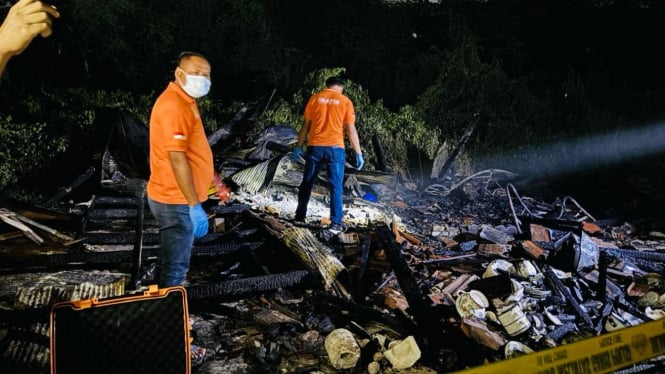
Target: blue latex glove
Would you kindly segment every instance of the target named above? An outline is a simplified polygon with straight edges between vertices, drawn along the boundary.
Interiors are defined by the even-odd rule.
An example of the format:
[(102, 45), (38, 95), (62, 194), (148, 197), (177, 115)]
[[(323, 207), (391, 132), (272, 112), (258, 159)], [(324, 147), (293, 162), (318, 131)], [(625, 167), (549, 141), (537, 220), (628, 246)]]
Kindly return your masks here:
[(292, 159), (295, 161), (299, 161), (299, 160), (302, 156), (303, 151), (302, 147), (295, 147), (292, 153)]
[(194, 206), (190, 206), (189, 209), (190, 219), (194, 227), (194, 238), (200, 238), (206, 235), (208, 231), (208, 218), (200, 203)]
[(356, 154), (356, 166), (357, 170), (361, 170), (364, 165), (364, 160), (362, 154), (360, 153), (361, 154)]

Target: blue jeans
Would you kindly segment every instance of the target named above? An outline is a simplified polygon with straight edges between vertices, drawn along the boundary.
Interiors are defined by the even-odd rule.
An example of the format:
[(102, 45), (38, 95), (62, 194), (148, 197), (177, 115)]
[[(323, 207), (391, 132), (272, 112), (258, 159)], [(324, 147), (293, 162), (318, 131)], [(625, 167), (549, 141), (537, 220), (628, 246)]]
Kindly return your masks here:
[(159, 226), (161, 248), (160, 249), (160, 264), (158, 274), (158, 283), (160, 288), (181, 285), (184, 283), (189, 267), (192, 247), (194, 240), (193, 225), (190, 219), (189, 208), (187, 204), (166, 204), (158, 202), (148, 198), (148, 202), (152, 213), (156, 219)]
[(345, 161), (345, 151), (342, 147), (308, 146), (305, 156), (305, 166), (303, 174), (303, 179), (299, 187), (298, 200), (298, 204), (295, 217), (296, 220), (304, 220), (307, 212), (307, 207), (311, 194), (312, 189), (317, 179), (318, 174), (322, 167), (326, 166), (330, 187), (330, 217), (332, 224), (341, 224), (343, 216), (343, 206), (342, 202), (344, 169)]

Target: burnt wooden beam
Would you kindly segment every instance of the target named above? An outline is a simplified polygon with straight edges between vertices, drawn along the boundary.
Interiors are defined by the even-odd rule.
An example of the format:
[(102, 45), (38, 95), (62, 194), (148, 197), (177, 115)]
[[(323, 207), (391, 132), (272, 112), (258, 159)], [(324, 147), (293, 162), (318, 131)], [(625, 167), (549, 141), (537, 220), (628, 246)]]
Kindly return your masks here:
[(568, 302), (577, 315), (581, 318), (586, 328), (591, 330), (595, 330), (595, 326), (589, 315), (584, 310), (572, 294), (570, 290), (561, 280), (554, 272), (550, 266), (545, 269), (544, 274), (548, 281), (550, 282), (554, 289), (558, 290), (563, 296), (565, 301)]
[[(133, 244), (135, 239), (135, 232), (119, 232), (97, 233), (85, 232), (80, 235), (81, 238), (85, 238), (85, 243), (102, 245), (106, 244), (110, 245), (127, 244)], [(160, 238), (158, 233), (143, 233), (143, 244), (159, 244)]]
[(146, 199), (146, 190), (144, 188), (139, 190), (137, 201), (137, 208), (134, 244), (132, 256), (132, 267), (131, 278), (129, 286), (130, 287), (135, 290), (140, 288), (141, 284), (140, 275), (140, 271), (142, 263), (143, 237), (143, 229), (145, 217), (145, 206), (144, 202)]
[[(95, 207), (104, 207), (108, 206), (113, 207), (136, 207), (138, 203), (138, 199), (136, 197), (118, 196), (99, 196), (95, 198)], [(147, 200), (143, 197), (144, 204), (147, 205)]]
[(94, 195), (90, 201), (89, 206), (83, 212), (81, 223), (80, 232), (79, 230), (80, 235), (77, 235), (77, 238), (81, 238), (86, 231), (88, 230), (88, 226), (90, 221), (90, 217), (91, 211), (95, 206), (96, 197)]
[(599, 256), (598, 273), (598, 283), (596, 289), (596, 299), (602, 302), (605, 302), (607, 297), (607, 290), (606, 292), (607, 284), (607, 270), (609, 262), (608, 256), (605, 251), (601, 251)]
[[(135, 232), (105, 232), (101, 233), (93, 232), (85, 232), (80, 235), (80, 238), (85, 238), (85, 243), (91, 244), (108, 245), (133, 244), (135, 239)], [(224, 233), (210, 233), (203, 237), (195, 240), (195, 245), (210, 243), (224, 239)], [(143, 244), (160, 244), (160, 238), (159, 233), (143, 233)]]
[(84, 182), (94, 175), (95, 171), (96, 171), (95, 167), (90, 167), (90, 168), (73, 180), (68, 186), (60, 188), (59, 191), (44, 204), (47, 207), (51, 207), (58, 203), (59, 201), (67, 195), (74, 189), (81, 185)]
[[(133, 251), (125, 250), (120, 251), (100, 252), (68, 253), (64, 254), (25, 255), (15, 256), (1, 255), (0, 260), (1, 268), (14, 270), (14, 271), (27, 268), (56, 268), (74, 265), (89, 265), (111, 263), (126, 263), (133, 260)], [(251, 242), (247, 243), (229, 243), (214, 245), (193, 246), (192, 251), (192, 257), (208, 257), (229, 255), (244, 249), (254, 250), (264, 244), (263, 242)], [(142, 261), (148, 259), (159, 257), (159, 249), (143, 249), (141, 254)]]
[(251, 206), (247, 204), (236, 204), (232, 205), (219, 205), (211, 207), (210, 210), (213, 213), (221, 215), (228, 214), (235, 214), (244, 212), (251, 209)]
[(30, 268), (56, 268), (71, 265), (93, 264), (114, 263), (119, 263), (131, 261), (131, 251), (114, 251), (112, 252), (69, 253), (65, 254), (37, 255), (4, 256), (0, 257), (0, 262), (3, 268), (9, 268), (16, 270)]
[(443, 180), (450, 169), (453, 163), (457, 157), (463, 149), (473, 133), (477, 122), (477, 119), (465, 132), (460, 139), (458, 144), (442, 167), (437, 180)]
[(362, 324), (373, 322), (379, 322), (384, 324), (403, 335), (406, 335), (416, 328), (411, 321), (403, 321), (390, 314), (384, 312), (371, 306), (362, 304), (354, 301), (317, 290), (313, 293), (314, 297), (314, 305), (321, 313), (339, 318), (348, 318)]
[[(139, 209), (135, 208), (97, 208), (91, 211), (90, 215), (90, 219), (95, 220), (118, 219), (129, 219), (136, 218), (139, 213)], [(144, 209), (144, 215), (146, 212), (148, 216), (152, 216), (150, 210), (146, 211)], [(144, 208), (144, 205), (140, 204), (138, 205)]]
[(599, 249), (619, 258), (624, 259), (627, 257), (644, 260), (651, 261), (665, 262), (665, 253), (652, 251), (642, 251), (631, 249), (623, 249), (604, 247), (599, 247)]
[(206, 244), (217, 244), (220, 242), (224, 242), (229, 241), (230, 237), (228, 233), (216, 233), (212, 232), (207, 234), (203, 237), (198, 239), (195, 239), (194, 244), (196, 246)]
[(374, 150), (376, 158), (377, 164), (377, 170), (384, 172), (388, 171), (387, 170), (384, 153), (382, 148), (381, 143), (377, 135), (375, 134), (372, 138), (372, 143)]
[(198, 257), (213, 256), (223, 256), (232, 254), (241, 250), (248, 250), (253, 251), (263, 245), (265, 243), (262, 241), (260, 242), (234, 243), (230, 243), (214, 245), (197, 245), (193, 247), (192, 252), (192, 256)]
[(242, 239), (242, 238), (246, 238), (255, 234), (258, 233), (259, 229), (257, 228), (248, 228), (250, 229), (240, 230), (234, 230), (234, 235), (239, 238)]
[(263, 292), (276, 290), (282, 288), (308, 285), (311, 281), (311, 276), (309, 271), (305, 270), (298, 270), (285, 273), (243, 278), (231, 280), (210, 284), (206, 284), (187, 287), (187, 294), (190, 299), (200, 299), (220, 297), (235, 297), (256, 292)]
[(530, 216), (517, 216), (522, 223), (523, 232), (530, 232), (529, 225), (532, 224), (537, 224), (554, 230), (580, 232), (583, 226), (582, 222), (548, 218), (542, 218)]
[(392, 232), (386, 227), (379, 228), (379, 235), (382, 245), (386, 252), (387, 258), (391, 265), (394, 273), (402, 291), (404, 294), (409, 304), (409, 310), (411, 310), (417, 322), (423, 323), (428, 320), (427, 313), (429, 307), (425, 297), (420, 290), (417, 280), (412, 271), (402, 256), (400, 247), (395, 241)]
[(395, 241), (394, 235), (388, 227), (383, 226), (378, 229), (378, 236), (385, 251), (401, 290), (404, 294), (409, 305), (408, 311), (413, 317), (416, 324), (419, 337), (419, 344), (422, 343), (422, 348), (423, 356), (427, 361), (436, 362), (433, 358), (433, 346), (440, 346), (442, 343), (442, 337), (444, 334), (443, 327), (438, 318), (432, 316), (433, 311), (420, 289), (418, 282), (411, 269), (406, 262), (401, 253), (401, 248)]
[(360, 250), (361, 254), (360, 259), (360, 265), (358, 277), (359, 281), (363, 279), (368, 266), (370, 248), (371, 246), (371, 239), (369, 236), (365, 236), (361, 241)]

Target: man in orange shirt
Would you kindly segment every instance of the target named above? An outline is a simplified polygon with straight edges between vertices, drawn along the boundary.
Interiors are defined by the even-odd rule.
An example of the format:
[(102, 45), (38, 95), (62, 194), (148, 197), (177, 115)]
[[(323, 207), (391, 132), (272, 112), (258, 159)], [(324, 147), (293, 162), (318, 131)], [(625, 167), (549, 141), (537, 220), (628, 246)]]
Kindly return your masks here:
[(304, 113), (304, 121), (292, 156), (296, 161), (303, 153), (302, 147), (307, 137), (307, 150), (305, 154), (305, 166), (303, 174), (303, 179), (299, 188), (298, 201), (295, 217), (295, 221), (304, 221), (306, 216), (308, 204), (313, 186), (322, 167), (326, 166), (330, 187), (330, 217), (331, 221), (330, 230), (336, 233), (342, 231), (343, 206), (342, 202), (344, 169), (346, 156), (344, 137), (345, 131), (356, 155), (356, 167), (359, 171), (364, 165), (361, 147), (355, 125), (355, 112), (353, 104), (350, 99), (343, 94), (344, 82), (340, 77), (332, 76), (325, 81), (326, 88), (312, 96), (309, 100)]
[(208, 143), (197, 105), (195, 100), (207, 94), (211, 85), (210, 81), (211, 67), (206, 58), (198, 53), (184, 52), (179, 56), (174, 79), (156, 101), (152, 110), (149, 126), (150, 138), (150, 162), (151, 174), (147, 185), (148, 203), (159, 225), (161, 247), (158, 282), (160, 287), (176, 286), (184, 283), (189, 267), (192, 247), (194, 240), (208, 233), (208, 217), (201, 205), (206, 199), (214, 171), (212, 151)]

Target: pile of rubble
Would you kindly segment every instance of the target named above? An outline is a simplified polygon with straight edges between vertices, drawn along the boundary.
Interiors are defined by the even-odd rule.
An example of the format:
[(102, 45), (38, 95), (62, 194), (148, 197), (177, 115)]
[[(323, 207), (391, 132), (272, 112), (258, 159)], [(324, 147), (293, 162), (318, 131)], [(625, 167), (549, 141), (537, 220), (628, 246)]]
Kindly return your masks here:
[[(665, 281), (663, 277), (665, 235), (659, 232), (639, 233), (629, 223), (596, 219), (569, 196), (549, 203), (522, 196), (508, 180), (515, 175), (501, 170), (483, 171), (472, 176), (423, 187), (386, 173), (349, 171), (345, 183), (344, 207), (346, 231), (335, 235), (327, 229), (328, 206), (324, 175), (313, 195), (305, 225), (293, 222), (301, 165), (281, 154), (251, 165), (228, 158), (222, 167), (224, 182), (234, 190), (224, 201), (213, 199), (207, 203), (213, 230), (195, 243), (187, 288), (196, 344), (209, 348), (206, 360), (194, 368), (194, 373), (303, 372), (446, 372), (485, 365), (610, 332), (665, 317)], [(17, 309), (29, 310), (30, 293), (39, 293), (35, 284), (61, 276), (65, 278), (48, 284), (50, 292), (31, 307), (35, 310), (82, 293), (58, 292), (92, 280), (86, 274), (101, 269), (114, 284), (112, 296), (139, 289), (152, 282), (158, 247), (157, 228), (144, 202), (143, 184), (125, 184), (127, 193), (92, 197), (90, 201), (69, 206), (69, 214), (84, 219), (66, 245), (59, 239), (28, 253), (16, 249), (29, 246), (34, 238), (4, 236), (0, 256), (4, 274), (0, 278), (3, 312), (12, 317)], [(47, 334), (42, 325), (0, 324), (3, 360), (26, 372), (42, 372), (49, 362), (44, 337), (24, 345), (25, 333)], [(118, 274), (123, 274), (128, 289), (117, 289)], [(641, 363), (644, 373), (663, 363)], [(67, 227), (52, 231), (62, 234), (73, 227), (70, 219)]]
[[(327, 207), (325, 189), (314, 199), (306, 228), (292, 225), (297, 181), (263, 184), (261, 192), (243, 193), (242, 184), (230, 204), (243, 204), (252, 208), (249, 217), (257, 219), (265, 231), (315, 275), (322, 290), (314, 291), (296, 287), (297, 298), (283, 298), (284, 289), (263, 294), (252, 303), (234, 301), (224, 307), (244, 311), (243, 318), (222, 318), (221, 324), (228, 333), (228, 326), (254, 325), (256, 335), (242, 337), (242, 347), (253, 347), (240, 358), (229, 356), (239, 342), (221, 342), (198, 331), (226, 359), (209, 362), (200, 369), (209, 373), (233, 361), (247, 369), (259, 367), (281, 372), (335, 371), (348, 368), (372, 373), (413, 368), (423, 372), (442, 372), (483, 365), (603, 334), (665, 316), (665, 284), (663, 280), (663, 234), (654, 231), (640, 239), (631, 224), (596, 220), (569, 196), (550, 204), (519, 196), (513, 184), (500, 185), (496, 179), (507, 176), (503, 171), (487, 171), (458, 183), (433, 186), (421, 191), (412, 184), (378, 181), (364, 182), (362, 173), (353, 173), (348, 184), (344, 210), (348, 231), (335, 236), (326, 230)], [(268, 310), (274, 320), (259, 320), (256, 313)], [(643, 364), (642, 370), (658, 367), (659, 363)], [(282, 158), (276, 165), (291, 164), (289, 158)], [(455, 188), (465, 189), (455, 197)], [(285, 256), (275, 248), (274, 256)], [(206, 324), (217, 323), (203, 317)]]

